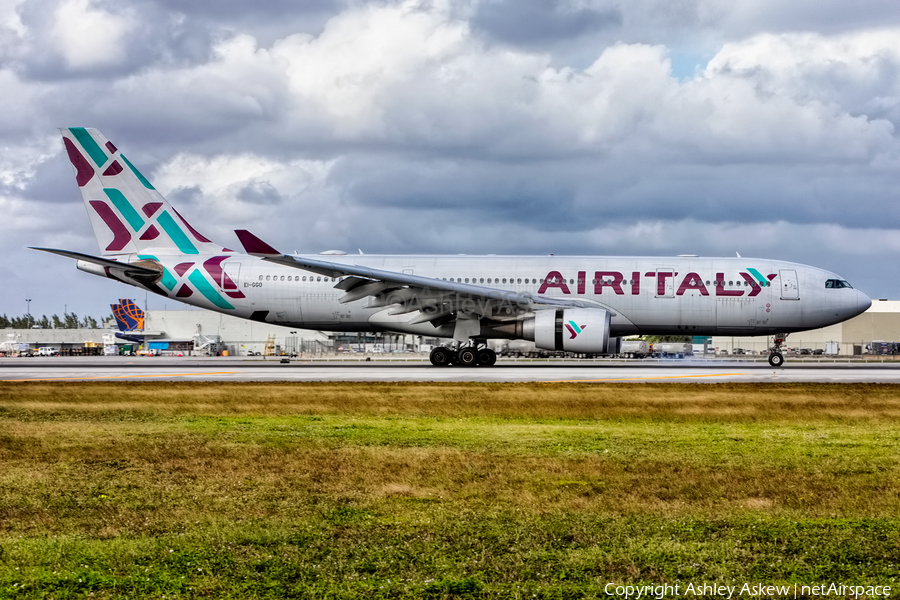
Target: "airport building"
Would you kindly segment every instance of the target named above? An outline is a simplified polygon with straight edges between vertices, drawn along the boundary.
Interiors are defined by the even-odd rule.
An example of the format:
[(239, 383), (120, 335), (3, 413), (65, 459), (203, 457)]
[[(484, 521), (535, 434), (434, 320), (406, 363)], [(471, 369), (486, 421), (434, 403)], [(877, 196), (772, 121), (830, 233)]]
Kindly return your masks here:
[[(408, 335), (376, 334), (337, 334), (332, 332), (297, 329), (246, 320), (200, 309), (187, 308), (182, 310), (147, 311), (141, 331), (131, 332), (145, 336), (146, 347), (156, 348), (160, 354), (185, 353), (202, 354), (227, 352), (234, 356), (273, 354), (327, 354), (345, 352), (427, 352), (440, 340)], [(790, 334), (784, 345), (797, 353), (852, 355), (890, 353), (895, 347), (889, 344), (877, 345), (872, 342), (900, 342), (900, 301), (875, 300), (868, 311), (846, 322), (817, 330)], [(35, 351), (42, 347), (59, 348), (63, 354), (101, 354), (104, 347), (111, 344), (126, 345), (132, 342), (115, 337), (116, 329), (0, 329), (0, 343), (4, 348), (25, 347)], [(740, 337), (714, 336), (709, 346), (721, 354), (747, 353), (755, 354), (764, 352), (771, 343), (771, 337)]]
[(156, 354), (189, 354), (198, 355), (227, 353), (232, 356), (303, 354), (308, 355), (353, 352), (387, 353), (394, 352), (429, 352), (436, 340), (419, 336), (385, 334), (351, 334), (288, 328), (282, 326), (252, 321), (200, 309), (188, 308), (181, 310), (161, 310), (142, 312), (142, 328), (124, 333), (126, 337), (117, 337), (118, 329), (0, 329), (0, 354), (14, 354), (20, 350), (35, 353), (41, 348), (55, 348), (65, 355), (102, 355), (106, 347), (114, 344), (137, 352), (143, 344), (128, 338), (144, 338), (143, 350), (151, 350)]
[(282, 326), (252, 321), (200, 309), (169, 311), (147, 311), (144, 323), (145, 331), (159, 332), (159, 338), (200, 340), (205, 339), (221, 340), (222, 350), (227, 350), (231, 356), (264, 355), (268, 347), (272, 354), (323, 354), (353, 351), (386, 352), (401, 351), (417, 351), (424, 342), (416, 336), (383, 334), (339, 334), (331, 332), (289, 328)]
[[(819, 329), (790, 334), (783, 345), (794, 353), (821, 354), (851, 356), (867, 353), (867, 347), (874, 342), (889, 342), (900, 343), (900, 301), (874, 300), (872, 305), (865, 313), (839, 324)], [(746, 353), (762, 353), (771, 345), (772, 337), (742, 337), (714, 336), (710, 345), (722, 353), (733, 354), (736, 348)], [(885, 346), (870, 353), (881, 354), (888, 350)]]

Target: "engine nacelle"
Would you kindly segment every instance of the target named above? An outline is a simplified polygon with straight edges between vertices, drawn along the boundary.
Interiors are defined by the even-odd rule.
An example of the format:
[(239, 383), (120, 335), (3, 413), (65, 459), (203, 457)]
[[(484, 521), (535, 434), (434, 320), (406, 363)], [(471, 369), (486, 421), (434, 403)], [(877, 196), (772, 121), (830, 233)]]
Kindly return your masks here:
[(563, 309), (549, 309), (536, 311), (533, 320), (524, 323), (524, 337), (534, 341), (536, 346), (541, 349), (579, 353), (610, 354), (618, 353), (621, 342), (620, 338), (610, 338), (610, 311), (603, 309), (565, 308)]

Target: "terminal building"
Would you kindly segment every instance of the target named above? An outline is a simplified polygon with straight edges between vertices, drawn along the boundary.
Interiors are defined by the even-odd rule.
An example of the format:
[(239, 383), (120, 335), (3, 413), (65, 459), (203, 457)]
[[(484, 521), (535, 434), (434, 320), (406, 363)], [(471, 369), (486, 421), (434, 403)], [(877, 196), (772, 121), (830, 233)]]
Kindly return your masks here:
[[(187, 308), (182, 310), (149, 311), (144, 315), (142, 329), (123, 333), (115, 329), (12, 329), (0, 330), (0, 351), (11, 355), (14, 349), (25, 348), (35, 352), (42, 347), (59, 348), (61, 354), (102, 354), (104, 349), (115, 343), (120, 347), (130, 344), (136, 349), (142, 345), (144, 350), (154, 349), (156, 354), (221, 354), (225, 352), (233, 356), (300, 354), (309, 355), (348, 352), (428, 352), (441, 341), (434, 338), (397, 334), (350, 334), (287, 328), (282, 326), (246, 320), (200, 309)], [(797, 353), (851, 355), (891, 353), (895, 345), (876, 344), (872, 342), (900, 342), (900, 301), (875, 300), (865, 313), (843, 323), (816, 330), (790, 334), (785, 343), (786, 347)], [(708, 346), (720, 354), (762, 354), (771, 344), (771, 337), (740, 337), (714, 336)], [(128, 337), (142, 339), (138, 343)]]

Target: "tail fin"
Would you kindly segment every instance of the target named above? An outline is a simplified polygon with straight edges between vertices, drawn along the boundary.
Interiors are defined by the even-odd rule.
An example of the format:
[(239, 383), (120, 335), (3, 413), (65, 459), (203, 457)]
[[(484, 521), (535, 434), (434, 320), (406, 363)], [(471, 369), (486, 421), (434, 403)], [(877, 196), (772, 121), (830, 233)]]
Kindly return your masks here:
[(61, 131), (67, 153), (75, 171), (75, 176), (88, 212), (95, 235), (103, 255), (128, 253), (193, 254), (222, 252), (222, 246), (215, 244), (194, 229), (102, 133), (93, 128), (68, 128)]
[(143, 330), (144, 314), (142, 310), (130, 299), (120, 299), (118, 304), (111, 305), (114, 317), (121, 331)]

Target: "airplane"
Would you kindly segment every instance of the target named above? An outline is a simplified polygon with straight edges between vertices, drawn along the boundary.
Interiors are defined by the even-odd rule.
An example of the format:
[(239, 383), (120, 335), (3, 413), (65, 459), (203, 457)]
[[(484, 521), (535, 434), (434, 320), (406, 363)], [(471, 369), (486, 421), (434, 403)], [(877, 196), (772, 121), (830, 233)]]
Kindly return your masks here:
[(355, 255), (332, 251), (316, 255), (284, 254), (245, 229), (234, 231), (245, 252), (236, 252), (201, 235), (153, 186), (147, 178), (97, 129), (74, 127), (59, 130), (100, 249), (100, 256), (52, 248), (32, 248), (76, 259), (79, 270), (132, 285), (177, 301), (234, 316), (288, 327), (341, 332), (387, 332), (453, 339), (451, 344), (434, 348), (429, 357), (432, 365), (491, 366), (497, 355), (487, 346), (488, 339), (526, 339), (547, 350), (589, 354), (617, 354), (624, 336), (644, 335), (729, 336), (774, 335), (767, 360), (774, 368), (783, 365), (782, 344), (789, 333), (825, 327), (859, 315), (869, 308), (872, 300), (835, 273), (810, 266), (777, 260), (736, 257), (533, 256)]
[(112, 312), (121, 333), (144, 329), (144, 313), (136, 304), (132, 299), (120, 299), (118, 303), (111, 305)]
[[(144, 332), (144, 313), (136, 304), (132, 299), (120, 299), (119, 303), (110, 305), (119, 330), (115, 332), (115, 337), (124, 340), (140, 344), (144, 343), (147, 337)], [(156, 333), (157, 334), (150, 336), (156, 338), (160, 334)]]

